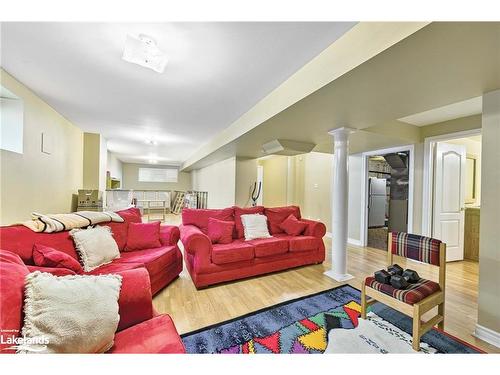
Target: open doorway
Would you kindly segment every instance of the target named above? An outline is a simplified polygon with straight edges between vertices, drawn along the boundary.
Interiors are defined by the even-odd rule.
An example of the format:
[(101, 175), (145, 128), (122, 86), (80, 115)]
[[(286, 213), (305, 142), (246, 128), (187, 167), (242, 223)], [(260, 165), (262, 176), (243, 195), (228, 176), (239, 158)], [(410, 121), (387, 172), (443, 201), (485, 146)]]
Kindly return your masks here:
[(399, 231), (408, 232), (412, 226), (413, 169), (413, 145), (395, 148), (363, 153), (365, 184), (362, 208), (362, 245), (387, 251), (387, 235), (389, 231)]
[(388, 231), (407, 231), (408, 221), (409, 151), (403, 151), (401, 152), (370, 156), (368, 160), (368, 211), (367, 246), (385, 250), (387, 249), (387, 237)]
[(478, 261), (479, 255), (479, 229), (481, 172), (481, 137), (480, 130), (470, 132), (453, 134), (426, 139), (426, 152), (424, 184), (424, 205), (423, 226), (428, 235), (446, 242), (447, 246), (447, 261), (454, 261), (467, 260)]

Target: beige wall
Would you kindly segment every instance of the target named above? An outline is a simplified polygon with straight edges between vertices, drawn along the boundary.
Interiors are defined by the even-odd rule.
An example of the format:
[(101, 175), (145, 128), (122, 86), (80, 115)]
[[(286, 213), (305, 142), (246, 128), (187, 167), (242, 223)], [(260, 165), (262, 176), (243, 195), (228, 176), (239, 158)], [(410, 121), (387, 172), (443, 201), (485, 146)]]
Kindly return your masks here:
[(263, 166), (263, 205), (267, 207), (283, 206), (287, 205), (288, 183), (288, 156), (272, 156), (270, 157), (259, 160), (259, 164)]
[(84, 133), (83, 160), (83, 189), (99, 189), (99, 175), (100, 157), (99, 159), (100, 151), (100, 135), (92, 133)]
[(191, 172), (193, 190), (205, 191), (208, 192), (208, 208), (223, 208), (232, 206), (235, 204), (236, 196), (236, 158), (234, 157), (218, 162), (204, 168), (198, 169)]
[(492, 330), (500, 335), (500, 294), (499, 290), (500, 282), (500, 230), (500, 201), (499, 197), (500, 181), (500, 89), (483, 95), (482, 136), (482, 188), (481, 192), (482, 202), (480, 216), (480, 230), (479, 275), (478, 324)]
[(236, 182), (235, 205), (242, 207), (246, 207), (251, 206), (252, 202), (251, 197), (253, 186), (257, 179), (257, 171), (258, 163), (256, 159), (236, 159)]
[(425, 138), (429, 137), (458, 132), (463, 131), (476, 129), (481, 128), (481, 115), (472, 115), (474, 116), (469, 116), (451, 120), (425, 126), (421, 127), (421, 134), (422, 142)]
[(300, 205), (302, 215), (307, 218), (320, 221), (326, 225), (329, 232), (331, 231), (331, 189), (332, 177), (333, 155), (322, 153), (312, 152), (298, 157), (298, 162), (304, 164), (303, 181), (299, 183), (303, 186), (303, 196)]
[(107, 144), (106, 139), (99, 134), (93, 133), (84, 133), (83, 154), (83, 189), (96, 189), (102, 191), (106, 191), (107, 152)]
[(263, 203), (265, 207), (282, 206), (293, 204), (300, 206), (303, 217), (324, 222), (330, 231), (331, 213), (331, 186), (333, 155), (315, 152), (290, 157), (284, 156), (272, 156), (257, 160), (258, 164), (263, 166), (264, 171), (263, 186)]
[(179, 172), (178, 177), (178, 182), (176, 183), (143, 182), (139, 182), (138, 179), (139, 168), (163, 168), (166, 166), (158, 165), (129, 163), (122, 163), (122, 171), (123, 175), (122, 184), (122, 189), (145, 190), (175, 190), (184, 191), (191, 190), (191, 178), (190, 173), (184, 172)]
[(123, 163), (117, 158), (115, 154), (109, 151), (107, 151), (107, 166), (106, 171), (109, 171), (111, 177), (119, 179), (121, 181), (121, 185), (123, 188)]
[[(73, 196), (82, 185), (83, 181), (83, 132), (58, 113), (25, 86), (3, 70), (0, 70), (1, 84), (24, 101), (24, 125), (23, 154), (19, 154), (2, 150), (0, 154), (1, 176), (1, 197), (0, 220), (1, 224), (8, 224), (29, 219), (31, 212), (58, 213), (69, 212), (76, 208), (76, 200)], [(41, 152), (41, 132), (48, 134), (52, 139), (52, 151), (50, 155)]]

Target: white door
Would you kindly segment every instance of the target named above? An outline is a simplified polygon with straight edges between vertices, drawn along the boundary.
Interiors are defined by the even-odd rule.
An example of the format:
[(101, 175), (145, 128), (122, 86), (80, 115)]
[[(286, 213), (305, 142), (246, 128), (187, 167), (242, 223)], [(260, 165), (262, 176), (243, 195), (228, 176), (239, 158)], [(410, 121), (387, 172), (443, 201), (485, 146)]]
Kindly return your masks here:
[(465, 146), (445, 143), (446, 142), (437, 142), (435, 149), (435, 159), (434, 198), (433, 233), (432, 237), (439, 239), (446, 243), (447, 247), (447, 261), (463, 260), (464, 256), (464, 218), (465, 184), (466, 152)]

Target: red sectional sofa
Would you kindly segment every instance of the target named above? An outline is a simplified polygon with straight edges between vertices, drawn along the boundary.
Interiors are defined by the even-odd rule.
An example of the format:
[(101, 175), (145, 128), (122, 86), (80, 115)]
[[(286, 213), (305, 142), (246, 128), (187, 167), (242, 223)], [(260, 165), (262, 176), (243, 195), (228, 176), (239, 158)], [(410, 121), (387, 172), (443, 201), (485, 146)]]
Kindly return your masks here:
[[(234, 207), (223, 209), (184, 209), (182, 213), (182, 224), (179, 228), (182, 242), (185, 250), (184, 255), (186, 266), (196, 287), (200, 288), (219, 283), (258, 275), (304, 265), (322, 263), (325, 258), (325, 247), (322, 239), (326, 232), (325, 224), (316, 221), (301, 219), (299, 207), (295, 206), (268, 208), (258, 206), (249, 208)], [(274, 237), (247, 241), (243, 237), (243, 230), (241, 222), (241, 215), (253, 213), (263, 214), (267, 216), (270, 234)], [(233, 233), (233, 241), (228, 244), (213, 244), (207, 234), (209, 218), (235, 222), (235, 229)], [(306, 228), (302, 234), (297, 236), (290, 236), (280, 229), (280, 224), (291, 214), (307, 224)]]
[[(122, 284), (118, 303), (120, 319), (113, 346), (108, 353), (185, 353), (185, 348), (170, 317), (166, 315), (159, 315), (155, 314), (152, 303), (151, 285), (149, 275), (145, 268), (138, 268), (119, 272), (122, 277)], [(11, 353), (15, 351), (5, 349), (11, 346), (8, 342), (9, 337), (19, 337), (23, 320), (24, 288), (26, 275), (31, 271), (24, 263), (20, 256), (9, 251), (0, 250), (0, 326), (2, 337), (0, 344), (0, 353)]]
[[(145, 267), (149, 274), (152, 293), (154, 295), (176, 278), (182, 270), (182, 255), (177, 245), (180, 236), (179, 229), (175, 226), (169, 226), (161, 225), (160, 236), (161, 247), (134, 251), (123, 252), (127, 241), (128, 224), (132, 222), (141, 222), (140, 210), (134, 208), (116, 212), (126, 221), (122, 223), (108, 223), (102, 224), (110, 227), (121, 253), (121, 257), (90, 272), (95, 275), (113, 273)], [(59, 275), (73, 274), (71, 270), (59, 268), (38, 267), (34, 265), (33, 254), (33, 244), (45, 245), (66, 253), (78, 260), (78, 256), (72, 239), (67, 231), (54, 233), (37, 233), (22, 225), (13, 225), (15, 226), (0, 227), (0, 249), (9, 251), (18, 254), (31, 272), (38, 270)]]

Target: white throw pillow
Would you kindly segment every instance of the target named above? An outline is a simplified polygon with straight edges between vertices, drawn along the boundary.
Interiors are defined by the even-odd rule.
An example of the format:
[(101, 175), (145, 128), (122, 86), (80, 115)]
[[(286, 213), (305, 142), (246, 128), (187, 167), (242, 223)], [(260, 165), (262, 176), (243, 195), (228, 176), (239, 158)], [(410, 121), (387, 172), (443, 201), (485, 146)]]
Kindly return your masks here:
[(24, 353), (101, 353), (107, 351), (113, 346), (115, 332), (119, 322), (119, 309), (118, 300), (122, 281), (122, 277), (118, 275), (75, 275), (58, 277), (51, 274), (37, 271), (26, 276), (24, 313), (25, 313), (22, 335), (26, 341), (17, 352)]
[(107, 226), (98, 226), (94, 228), (84, 229), (74, 229), (70, 231), (70, 235), (72, 236), (75, 243), (75, 247), (79, 254), (82, 262), (84, 271), (89, 272), (104, 264), (110, 263), (114, 259), (120, 257), (119, 249), (116, 242), (112, 236), (111, 229)]
[(241, 219), (244, 230), (244, 235), (246, 241), (254, 239), (265, 238), (270, 238), (271, 236), (269, 233), (267, 223), (267, 218), (265, 215), (255, 214), (247, 214), (245, 215), (241, 215)]

